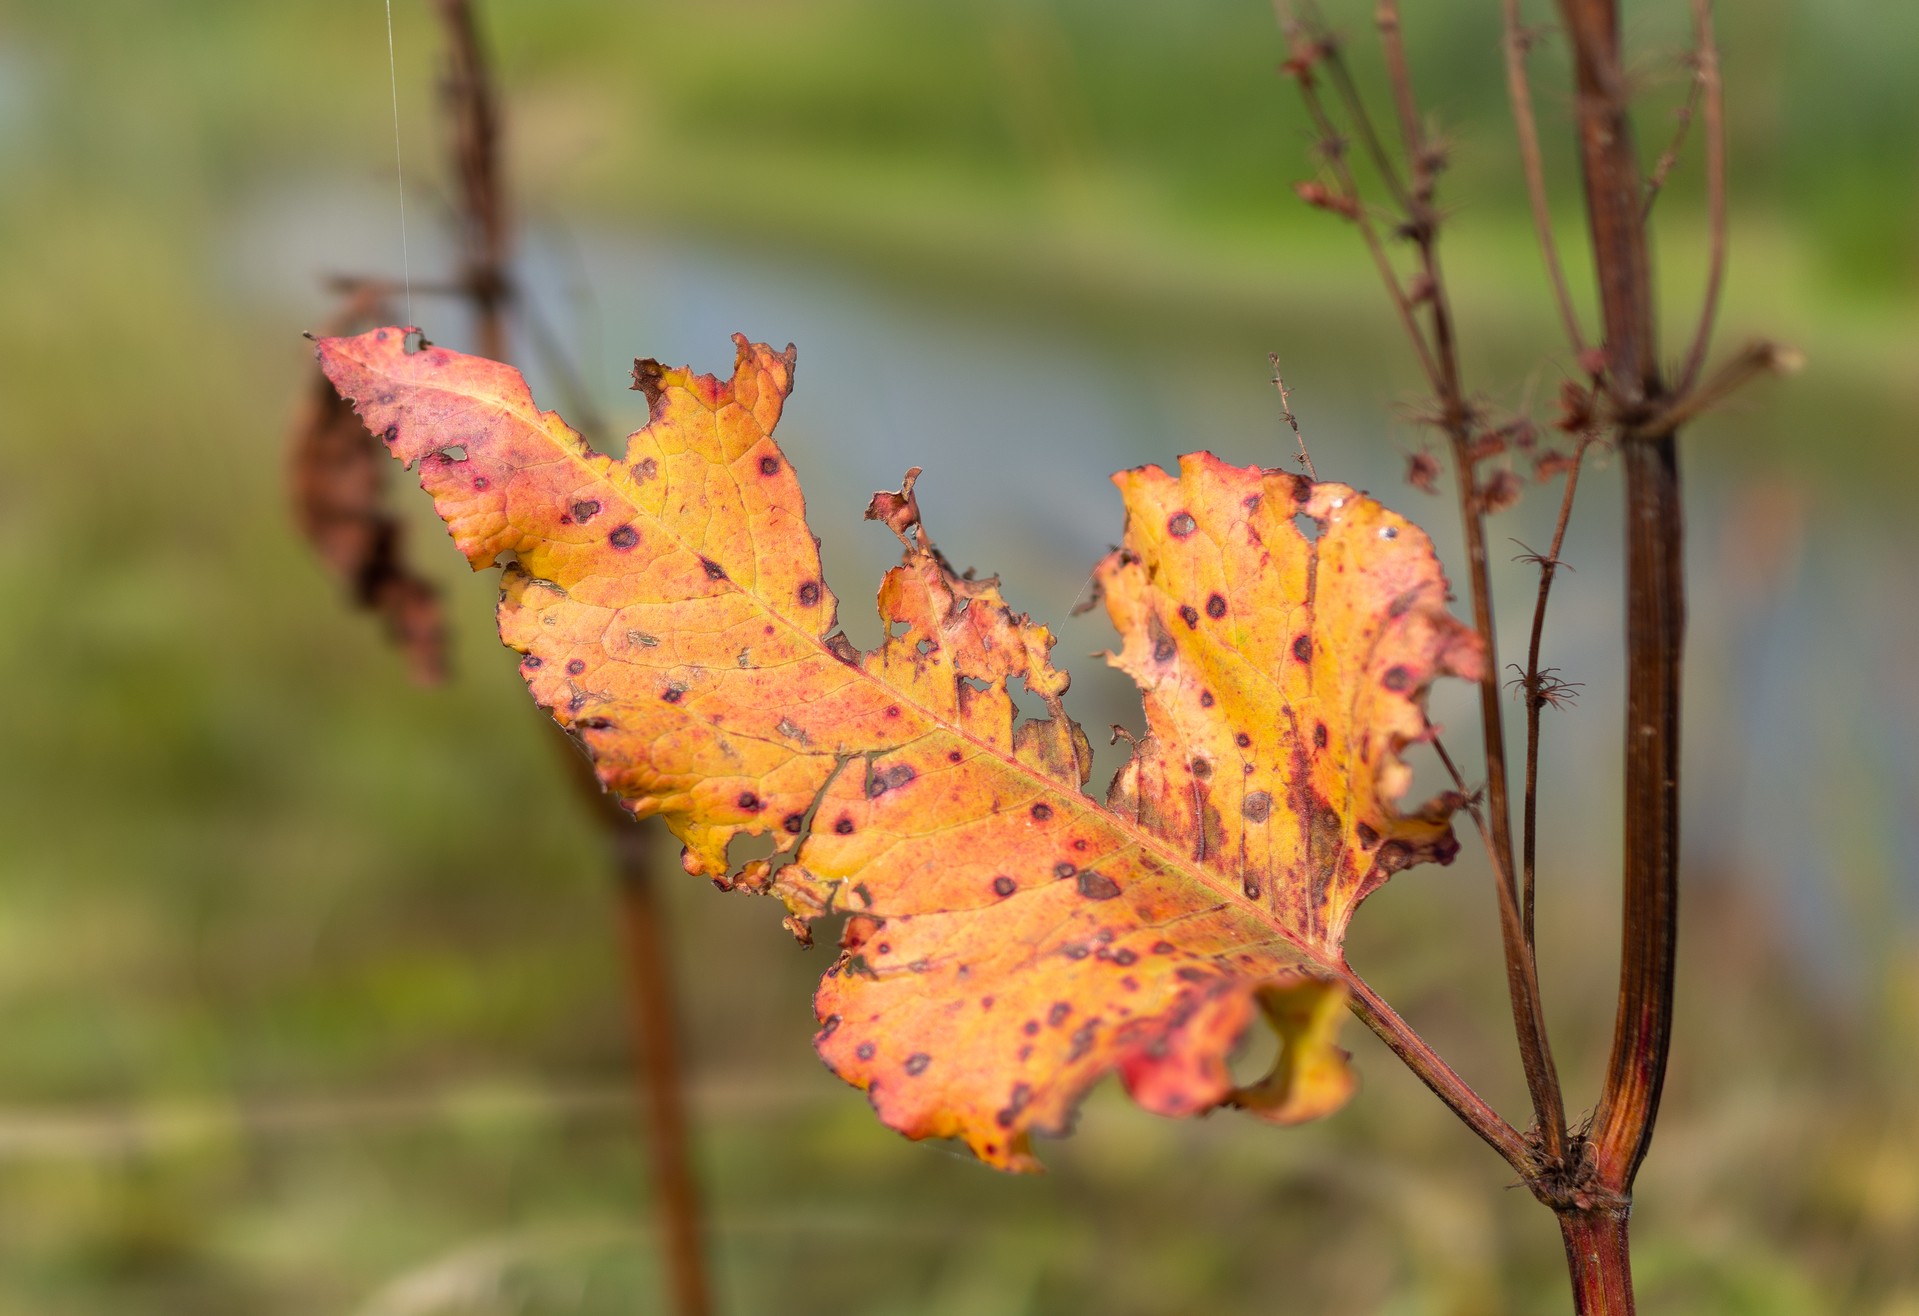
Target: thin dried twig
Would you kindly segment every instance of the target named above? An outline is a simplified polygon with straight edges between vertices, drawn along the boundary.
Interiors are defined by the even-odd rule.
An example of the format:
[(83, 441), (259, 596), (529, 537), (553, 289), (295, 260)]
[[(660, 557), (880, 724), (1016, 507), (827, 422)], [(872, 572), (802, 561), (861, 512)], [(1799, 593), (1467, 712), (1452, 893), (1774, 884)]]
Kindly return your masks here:
[(1269, 353), (1269, 359), (1274, 373), (1273, 382), (1280, 396), (1284, 418), (1295, 434), (1299, 452), (1299, 460), (1310, 478), (1316, 483), (1318, 478), (1300, 427), (1290, 406), (1289, 392), (1280, 370), (1278, 353)]
[(1671, 433), (1713, 408), (1747, 384), (1761, 377), (1793, 374), (1804, 365), (1804, 358), (1798, 349), (1768, 340), (1757, 340), (1748, 344), (1704, 380), (1673, 400), (1670, 405), (1627, 432), (1626, 438), (1637, 440), (1649, 439)]
[(1698, 323), (1675, 389), (1681, 395), (1690, 391), (1701, 373), (1710, 344), (1723, 285), (1728, 242), (1727, 219), (1726, 140), (1723, 92), (1710, 0), (1693, 0), (1692, 6), (1697, 37), (1697, 79), (1703, 95), (1706, 190), (1708, 214), (1708, 275)]
[(1535, 945), (1535, 878), (1537, 825), (1537, 791), (1541, 712), (1547, 706), (1557, 706), (1556, 696), (1564, 697), (1576, 683), (1551, 682), (1539, 662), (1550, 589), (1561, 565), (1560, 556), (1576, 495), (1583, 459), (1593, 438), (1586, 436), (1579, 441), (1571, 457), (1550, 548), (1545, 555), (1530, 555), (1541, 571), (1530, 633), (1527, 662), (1521, 679), (1526, 696), (1527, 732), (1525, 779), (1522, 807), (1522, 917), (1525, 942), (1530, 949)]
[(1525, 62), (1535, 37), (1520, 25), (1519, 0), (1503, 0), (1504, 36), (1509, 96), (1520, 149), (1520, 155), (1537, 237), (1560, 315), (1575, 357), (1585, 358), (1586, 343), (1560, 260), (1551, 219), (1536, 118)]
[(1656, 161), (1647, 179), (1644, 216), (1649, 219), (1655, 203), (1677, 161), (1698, 111), (1704, 82), (1699, 73), (1699, 64), (1696, 51), (1688, 59), (1693, 74), (1689, 81), (1686, 98), (1676, 114), (1673, 136)]

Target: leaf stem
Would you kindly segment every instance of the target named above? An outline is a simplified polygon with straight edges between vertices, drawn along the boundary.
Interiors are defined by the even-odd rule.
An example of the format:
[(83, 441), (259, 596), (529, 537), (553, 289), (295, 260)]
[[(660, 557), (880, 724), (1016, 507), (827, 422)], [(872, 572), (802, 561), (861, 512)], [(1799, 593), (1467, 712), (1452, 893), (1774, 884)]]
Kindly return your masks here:
[(1348, 988), (1353, 1012), (1468, 1126), (1523, 1176), (1531, 1177), (1537, 1169), (1534, 1153), (1524, 1136), (1487, 1104), (1351, 967), (1342, 965), (1342, 979)]

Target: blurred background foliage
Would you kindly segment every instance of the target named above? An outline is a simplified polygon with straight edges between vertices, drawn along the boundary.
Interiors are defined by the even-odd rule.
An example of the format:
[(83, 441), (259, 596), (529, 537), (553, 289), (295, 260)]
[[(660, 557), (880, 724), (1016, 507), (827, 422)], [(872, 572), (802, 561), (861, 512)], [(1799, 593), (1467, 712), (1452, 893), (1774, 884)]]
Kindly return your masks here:
[[(422, 692), (289, 531), (280, 447), (327, 304), (322, 273), (401, 271), (382, 5), (10, 0), (0, 5), (0, 535), (8, 632), (0, 658), (0, 1313), (557, 1313), (650, 1311), (660, 1290), (627, 1091), (624, 1007), (603, 854), (489, 630), (490, 580), (463, 577), (421, 499), (407, 504), (416, 558), (448, 588), (458, 677)], [(1355, 236), (1291, 198), (1311, 143), (1262, 0), (636, 3), (484, 3), (505, 100), (525, 290), (623, 432), (643, 417), (621, 384), (635, 354), (724, 368), (729, 330), (801, 346), (799, 385), (785, 430), (856, 639), (876, 638), (861, 599), (892, 551), (857, 510), (910, 463), (940, 542), (1059, 629), (1082, 722), (1138, 722), (1137, 705), (1095, 659), (1104, 622), (1064, 614), (1119, 522), (1106, 471), (1207, 446), (1237, 460), (1288, 460), (1264, 353), (1279, 351), (1322, 473), (1385, 492), (1456, 549), (1447, 506), (1403, 485), (1416, 381)], [(1919, 628), (1906, 509), (1919, 415), (1917, 10), (1853, 0), (1750, 0), (1721, 14), (1733, 136), (1734, 250), (1723, 346), (1760, 331), (1802, 347), (1811, 365), (1789, 385), (1760, 385), (1687, 435), (1695, 574), (1686, 917), (1677, 1056), (1634, 1227), (1648, 1310), (1919, 1313), (1914, 934)], [(1102, 1089), (1042, 1180), (1011, 1180), (890, 1134), (810, 1056), (807, 993), (828, 952), (795, 950), (769, 908), (671, 881), (679, 979), (724, 1306), (738, 1313), (1463, 1313), (1562, 1310), (1565, 1279), (1552, 1222), (1362, 1029), (1348, 1029), (1367, 1087), (1346, 1112), (1304, 1130), (1152, 1119)], [(1617, 481), (1604, 464), (1581, 496), (1548, 659), (1588, 686), (1580, 708), (1549, 720), (1541, 930), (1548, 1002), (1573, 1105), (1591, 1097), (1611, 1015), (1617, 857)], [(1447, 253), (1476, 385), (1496, 404), (1545, 410), (1563, 368), (1512, 159), (1493, 4), (1415, 7), (1408, 36), (1422, 90), (1454, 146)], [(1352, 958), (1506, 1112), (1522, 1110), (1483, 866), (1402, 875), (1358, 920)], [(445, 270), (447, 197), (433, 100), (440, 37), (418, 0), (398, 0), (393, 16), (414, 278)], [(1632, 8), (1648, 144), (1663, 142), (1685, 86), (1681, 5)], [(1662, 199), (1660, 265), (1676, 344), (1702, 277), (1697, 163)], [(1556, 55), (1535, 61), (1548, 142), (1567, 139)], [(1555, 496), (1538, 492), (1494, 531), (1543, 545)], [(1530, 573), (1514, 565), (1500, 600), (1509, 652), (1523, 635)], [(466, 345), (459, 311), (421, 295), (415, 316), (440, 343)], [(1579, 223), (1570, 159), (1554, 164), (1568, 240)], [(1437, 693), (1439, 719), (1470, 726), (1460, 692)], [(1362, 39), (1366, 5), (1334, 11)]]

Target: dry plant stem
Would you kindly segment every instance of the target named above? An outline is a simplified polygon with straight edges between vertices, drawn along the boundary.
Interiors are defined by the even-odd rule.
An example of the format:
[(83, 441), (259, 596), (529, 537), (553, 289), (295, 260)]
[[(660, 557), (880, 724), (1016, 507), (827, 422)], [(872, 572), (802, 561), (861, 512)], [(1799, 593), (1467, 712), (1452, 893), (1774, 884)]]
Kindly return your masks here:
[(570, 744), (554, 740), (562, 767), (580, 800), (600, 828), (613, 863), (623, 955), (626, 966), (634, 1078), (652, 1172), (655, 1206), (676, 1316), (710, 1316), (713, 1309), (696, 1173), (692, 1164), (670, 947), (647, 834), (605, 791), (585, 759)]
[(1645, 215), (1649, 219), (1655, 203), (1676, 162), (1698, 112), (1702, 81), (1698, 75), (1698, 66), (1696, 56), (1693, 62), (1694, 75), (1689, 85), (1686, 99), (1677, 113), (1673, 137), (1656, 162), (1648, 177), (1646, 186)]
[(713, 1304), (701, 1227), (702, 1213), (690, 1152), (673, 987), (668, 967), (669, 940), (659, 902), (658, 877), (651, 870), (646, 835), (604, 796), (595, 806), (609, 817), (609, 836), (616, 859), (619, 906), (633, 1015), (632, 1032), (640, 1099), (648, 1115), (645, 1124), (649, 1136), (657, 1214), (663, 1227), (666, 1258), (677, 1316), (711, 1316)]
[[(1471, 413), (1462, 388), (1453, 320), (1437, 247), (1437, 221), (1429, 206), (1435, 182), (1433, 156), (1422, 129), (1402, 40), (1396, 0), (1379, 0), (1376, 16), (1412, 176), (1413, 208), (1405, 228), (1418, 253), (1426, 282), (1437, 372), (1434, 383), (1444, 429), (1451, 446), (1468, 555), (1469, 586), (1476, 628), (1489, 656), (1480, 684), (1481, 729), (1486, 766), (1491, 858), (1502, 889), (1501, 904), (1517, 903), (1510, 802), (1488, 548), (1471, 455)], [(1564, 1157), (1566, 1124), (1562, 1094), (1545, 1027), (1534, 959), (1516, 920), (1502, 919), (1502, 938), (1516, 1034), (1542, 1149), (1551, 1163)]]
[(1524, 1136), (1488, 1105), (1357, 973), (1346, 967), (1343, 974), (1354, 1012), (1452, 1111), (1524, 1177), (1536, 1171), (1532, 1150)]
[(1634, 1311), (1628, 1233), (1628, 1211), (1623, 1208), (1605, 1207), (1558, 1213), (1575, 1301), (1575, 1311), (1582, 1316), (1629, 1316)]
[(447, 35), (448, 64), (444, 89), (450, 153), (460, 184), (461, 284), (475, 311), (477, 344), (481, 355), (500, 360), (508, 355), (503, 311), (510, 298), (507, 264), (510, 240), (499, 157), (500, 118), (487, 62), (469, 0), (438, 0), (436, 6)]
[(1540, 657), (1547, 606), (1576, 495), (1578, 482), (1589, 440), (1583, 440), (1576, 447), (1567, 476), (1551, 544), (1540, 565), (1540, 578), (1532, 623), (1524, 681), (1527, 713), (1527, 738), (1524, 794), (1522, 806), (1522, 910), (1525, 942), (1529, 949), (1535, 945), (1535, 865), (1536, 861), (1537, 785), (1541, 713), (1547, 701), (1541, 691), (1543, 680)]
[[(1627, 686), (1622, 962), (1618, 1010), (1605, 1080), (1590, 1135), (1599, 1183), (1618, 1194), (1627, 1194), (1651, 1138), (1669, 1051), (1677, 926), (1677, 891), (1680, 664), (1684, 625), (1682, 512), (1675, 438), (1670, 432), (1620, 442), (1626, 474)], [(1573, 41), (1577, 120), (1590, 227), (1605, 328), (1609, 388), (1628, 436), (1637, 418), (1657, 414), (1665, 395), (1657, 365), (1650, 267), (1643, 221), (1643, 193), (1623, 84), (1617, 0), (1561, 0), (1562, 13)]]
[(1705, 379), (1680, 396), (1671, 399), (1664, 408), (1625, 435), (1630, 439), (1644, 439), (1672, 433), (1696, 417), (1710, 410), (1745, 385), (1760, 377), (1792, 373), (1799, 366), (1799, 353), (1794, 349), (1769, 340), (1758, 340), (1748, 344)]
[(1534, 226), (1562, 322), (1575, 356), (1583, 356), (1587, 347), (1563, 271), (1552, 226), (1536, 119), (1524, 61), (1532, 43), (1520, 21), (1518, 0), (1504, 0), (1504, 37), (1509, 93)]
[[(1500, 892), (1502, 944), (1517, 1039), (1542, 1148), (1550, 1162), (1562, 1160), (1566, 1138), (1563, 1100), (1544, 1025), (1535, 969), (1518, 920), (1508, 791), (1486, 538), (1471, 472), (1471, 413), (1461, 389), (1452, 321), (1436, 250), (1436, 224), (1430, 206), (1435, 164), (1421, 132), (1399, 32), (1398, 8), (1389, 0), (1383, 0), (1376, 11), (1413, 176), (1405, 230), (1418, 247), (1433, 321), (1432, 346), (1377, 234), (1341, 145), (1342, 139), (1317, 92), (1309, 66), (1295, 80), (1317, 129), (1346, 214), (1359, 229), (1442, 409), (1441, 422), (1451, 444), (1468, 547), (1475, 628), (1487, 648), (1488, 670), (1480, 685), (1482, 725), (1494, 822), (1485, 842)], [(1351, 88), (1338, 47), (1316, 20), (1285, 19), (1290, 34), (1333, 70), (1335, 86)], [(1364, 140), (1378, 141), (1362, 101), (1349, 92), (1345, 105)]]
[(1693, 0), (1692, 6), (1697, 40), (1696, 60), (1697, 82), (1704, 104), (1704, 147), (1708, 217), (1708, 274), (1699, 321), (1678, 379), (1677, 391), (1683, 395), (1692, 389), (1704, 365), (1714, 327), (1723, 282), (1727, 250), (1726, 142), (1723, 95), (1710, 0)]

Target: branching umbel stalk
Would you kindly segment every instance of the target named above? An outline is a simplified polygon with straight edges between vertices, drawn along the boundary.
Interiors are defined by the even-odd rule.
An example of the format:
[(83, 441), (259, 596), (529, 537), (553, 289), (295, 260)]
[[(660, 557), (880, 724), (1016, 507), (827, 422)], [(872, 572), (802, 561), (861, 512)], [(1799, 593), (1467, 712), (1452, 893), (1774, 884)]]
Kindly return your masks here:
[[(1709, 0), (1691, 0), (1695, 28), (1694, 79), (1670, 144), (1647, 176), (1638, 159), (1619, 35), (1618, 0), (1557, 0), (1574, 67), (1577, 141), (1601, 320), (1597, 346), (1589, 346), (1558, 252), (1526, 59), (1539, 34), (1522, 26), (1519, 0), (1502, 0), (1506, 73), (1529, 203), (1558, 315), (1583, 384), (1568, 384), (1574, 451), (1553, 461), (1566, 478), (1549, 551), (1526, 555), (1541, 570), (1526, 661), (1513, 682), (1525, 699), (1527, 730), (1521, 863), (1515, 864), (1485, 521), (1499, 500), (1478, 467), (1505, 448), (1461, 383), (1455, 324), (1438, 255), (1439, 214), (1433, 195), (1446, 160), (1414, 93), (1396, 0), (1375, 0), (1374, 15), (1400, 140), (1397, 156), (1376, 129), (1331, 30), (1310, 7), (1298, 18), (1281, 2), (1294, 76), (1317, 134), (1326, 180), (1299, 185), (1301, 198), (1358, 228), (1433, 394), (1426, 417), (1447, 439), (1457, 477), (1473, 622), (1491, 657), (1480, 700), (1486, 786), (1466, 805), (1494, 868), (1509, 991), (1535, 1122), (1522, 1154), (1515, 1154), (1507, 1125), (1355, 977), (1355, 1009), (1462, 1119), (1511, 1162), (1559, 1217), (1578, 1311), (1614, 1315), (1633, 1311), (1627, 1224), (1634, 1177), (1650, 1143), (1669, 1051), (1677, 922), (1680, 672), (1684, 619), (1683, 534), (1676, 429), (1754, 375), (1792, 368), (1793, 355), (1769, 343), (1754, 344), (1710, 376), (1704, 370), (1725, 269), (1726, 187), (1723, 98)], [(1626, 476), (1627, 708), (1622, 964), (1617, 1016), (1605, 1081), (1589, 1130), (1569, 1130), (1541, 1010), (1533, 931), (1538, 839), (1538, 767), (1542, 711), (1567, 699), (1577, 685), (1540, 666), (1546, 610), (1587, 450), (1596, 441), (1615, 447)], [(1673, 381), (1660, 369), (1648, 227), (1652, 199), (1667, 182), (1695, 120), (1703, 131), (1709, 244), (1704, 305)], [(1363, 145), (1390, 205), (1383, 216), (1365, 198), (1347, 155), (1349, 138)], [(1442, 746), (1441, 758), (1463, 792), (1466, 782)], [(1386, 235), (1403, 242), (1409, 254), (1396, 259)]]

